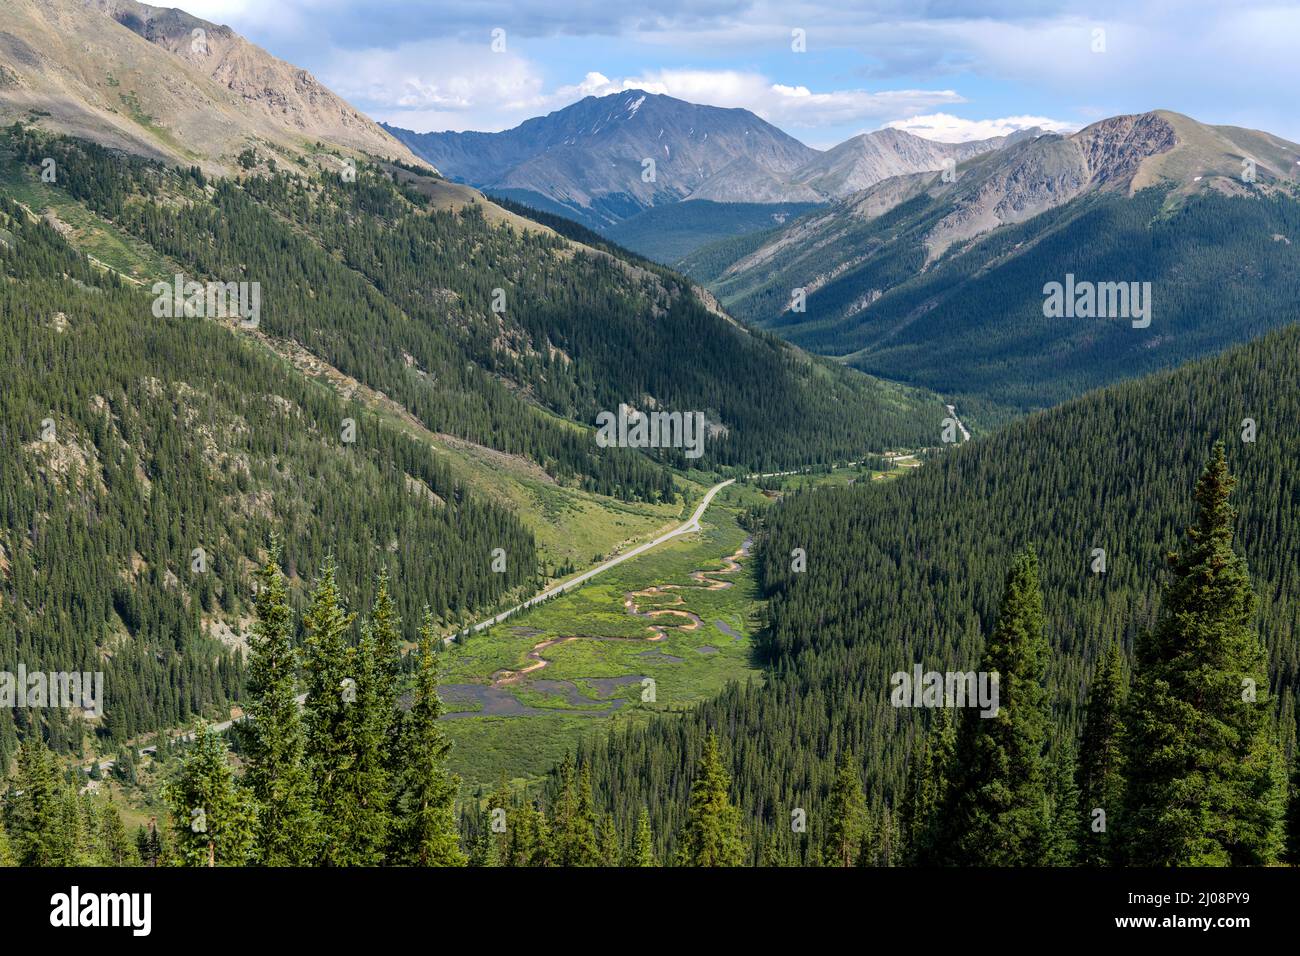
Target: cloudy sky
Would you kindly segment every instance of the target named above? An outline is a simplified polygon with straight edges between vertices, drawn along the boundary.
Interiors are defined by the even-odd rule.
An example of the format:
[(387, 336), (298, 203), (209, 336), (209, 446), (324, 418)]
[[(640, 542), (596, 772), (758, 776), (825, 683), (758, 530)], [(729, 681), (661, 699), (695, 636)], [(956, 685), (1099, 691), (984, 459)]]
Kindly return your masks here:
[(930, 138), (954, 141), (995, 135), (1030, 125), (1073, 130), (1101, 117), (1166, 107), (1208, 122), (1256, 127), (1300, 142), (1300, 112), (1293, 106), (1300, 89), (1300, 5), (1285, 2), (1157, 0), (983, 0), (419, 0), (178, 0), (186, 11), (236, 29), (277, 55), (311, 70), (328, 85), (377, 119), (417, 130), (502, 130), (588, 96), (639, 88), (705, 104), (748, 108), (812, 146), (825, 147), (882, 126), (897, 126)]

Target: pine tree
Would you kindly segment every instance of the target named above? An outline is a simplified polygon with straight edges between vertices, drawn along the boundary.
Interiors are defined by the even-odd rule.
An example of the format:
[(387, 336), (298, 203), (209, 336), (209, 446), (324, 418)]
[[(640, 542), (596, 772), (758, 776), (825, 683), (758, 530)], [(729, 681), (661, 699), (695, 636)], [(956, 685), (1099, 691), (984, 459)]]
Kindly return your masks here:
[(83, 802), (79, 797), (76, 789), (65, 781), (59, 796), (59, 829), (64, 837), (64, 846), (66, 850), (66, 862), (62, 865), (75, 866), (93, 865), (95, 856), (94, 835), (89, 829)]
[(100, 865), (115, 867), (139, 865), (140, 859), (135, 847), (128, 835), (120, 814), (114, 802), (107, 801), (100, 807), (96, 817), (96, 840)]
[(916, 745), (916, 754), (910, 763), (906, 789), (899, 809), (898, 820), (904, 860), (911, 865), (926, 865), (932, 863), (936, 828), (941, 824), (940, 813), (948, 796), (948, 774), (955, 758), (956, 730), (950, 711), (945, 708), (938, 711), (934, 727)]
[(303, 723), (297, 695), (297, 655), (293, 646), (293, 622), (285, 581), (278, 564), (278, 548), (273, 540), (269, 558), (258, 574), (259, 586), (255, 608), (256, 618), (247, 675), (247, 718), (241, 728), (247, 766), (245, 780), (258, 807), (258, 861), (271, 866), (307, 866), (316, 858), (319, 819), (315, 810), (312, 781), (306, 762)]
[(638, 815), (636, 836), (633, 844), (630, 861), (630, 865), (634, 867), (654, 867), (658, 865), (655, 854), (653, 837), (647, 812), (643, 807)]
[(65, 824), (63, 798), (65, 786), (59, 776), (54, 757), (39, 736), (33, 735), (23, 740), (19, 746), (17, 758), (17, 773), (9, 798), (9, 824), (14, 853), (20, 866), (54, 867), (74, 865), (77, 861), (77, 839), (75, 830), (70, 832)]
[(388, 571), (385, 567), (378, 576), (375, 596), (369, 622), (374, 641), (376, 659), (378, 663), (377, 676), (379, 690), (385, 713), (390, 715), (390, 725), (396, 725), (391, 716), (396, 713), (398, 694), (402, 678), (401, 653), (402, 640), (400, 619), (390, 592), (390, 580)]
[(597, 823), (589, 765), (584, 765), (579, 774), (577, 805), (568, 842), (568, 861), (566, 865), (573, 866), (596, 866), (601, 864), (601, 856), (597, 833)]
[(182, 759), (179, 777), (168, 790), (167, 796), (172, 815), (177, 854), (183, 866), (243, 866), (254, 853), (257, 828), (255, 804), (250, 793), (235, 782), (225, 741), (204, 721), (196, 732), (193, 747)]
[[(488, 796), (486, 810), (492, 858), (497, 866), (510, 866), (510, 841), (515, 821), (512, 796), (504, 771), (501, 771), (497, 786)], [(493, 825), (497, 820), (504, 824), (504, 829), (499, 829)]]
[(1049, 841), (1048, 775), (1044, 757), (1048, 719), (1043, 678), (1048, 657), (1036, 555), (1031, 551), (1016, 555), (1007, 578), (997, 621), (984, 650), (979, 670), (998, 675), (999, 710), (995, 716), (982, 716), (979, 711), (967, 709), (959, 731), (949, 796), (942, 816), (944, 836), (935, 847), (935, 861), (948, 865), (1021, 866), (1045, 864)]
[(823, 819), (822, 866), (850, 867), (856, 864), (867, 831), (866, 818), (866, 803), (858, 768), (850, 747), (841, 757), (837, 774), (822, 812)]
[(570, 754), (566, 753), (559, 769), (560, 789), (554, 810), (552, 835), (553, 847), (553, 865), (565, 867), (599, 866), (600, 858), (589, 768), (585, 767), (579, 773)]
[(0, 822), (0, 867), (12, 867), (17, 866), (17, 858), (10, 843), (2, 820)]
[(555, 856), (553, 831), (546, 813), (538, 806), (536, 821), (536, 832), (533, 851), (528, 865), (532, 867), (549, 867), (554, 865)]
[(1294, 866), (1300, 866), (1300, 755), (1298, 753), (1289, 783), (1289, 794), (1287, 806), (1286, 829), (1285, 861)]
[(451, 745), (439, 723), (442, 707), (438, 694), (437, 637), (431, 612), (426, 606), (419, 635), (418, 666), (412, 704), (402, 723), (400, 752), (401, 758), (395, 805), (395, 840), (389, 857), (396, 862), (427, 867), (462, 866), (467, 862), (460, 849), (453, 804), (460, 780), (448, 772), (446, 765)]
[(1045, 865), (1063, 867), (1075, 865), (1078, 853), (1078, 820), (1079, 792), (1075, 777), (1076, 768), (1075, 749), (1071, 740), (1067, 739), (1058, 743), (1053, 749), (1049, 765), (1049, 803), (1048, 812), (1050, 823), (1049, 843), (1045, 858)]
[[(385, 785), (388, 790), (389, 810), (393, 813), (392, 803), (396, 798), (396, 787), (403, 771), (398, 762), (401, 758), (401, 721), (398, 706), (399, 692), (403, 683), (401, 622), (390, 590), (390, 577), (385, 567), (378, 577), (376, 591), (369, 622), (369, 626), (375, 657), (374, 677), (377, 691), (375, 714), (378, 724), (375, 733), (381, 749), (379, 754), (385, 774)], [(395, 820), (389, 819), (389, 826), (396, 826)]]
[(476, 824), (472, 830), (469, 842), (470, 847), (468, 857), (467, 865), (474, 868), (495, 867), (500, 865), (496, 850), (496, 843), (490, 830), (489, 816), (481, 809), (475, 812)]
[(382, 860), (391, 827), (392, 783), (389, 776), (391, 761), (389, 751), (391, 723), (396, 696), (388, 678), (389, 668), (380, 658), (380, 640), (372, 621), (366, 621), (353, 655), (356, 676), (355, 701), (345, 711), (344, 735), (348, 743), (349, 759), (339, 773), (339, 789), (346, 796), (340, 805), (347, 810), (346, 829), (352, 836), (354, 860), (361, 865), (375, 865)]
[(135, 847), (142, 866), (153, 867), (160, 865), (166, 854), (166, 848), (161, 834), (156, 824), (156, 818), (151, 817), (148, 826), (141, 825), (137, 829), (135, 836)]
[(730, 798), (731, 779), (722, 763), (716, 733), (709, 732), (691, 786), (687, 818), (681, 835), (679, 853), (682, 864), (692, 866), (743, 866), (746, 859), (741, 813)]
[(303, 653), (307, 690), (305, 721), (307, 762), (316, 786), (321, 841), (318, 863), (332, 866), (363, 865), (372, 861), (368, 853), (357, 853), (350, 828), (354, 820), (356, 795), (350, 786), (350, 772), (356, 760), (350, 711), (358, 699), (355, 651), (346, 638), (354, 617), (345, 613), (336, 582), (336, 570), (332, 560), (326, 560), (303, 619), (305, 634)]
[(1280, 755), (1272, 734), (1265, 652), (1253, 623), (1256, 603), (1245, 562), (1232, 548), (1236, 512), (1228, 500), (1234, 485), (1220, 441), (1196, 486), (1197, 517), (1182, 553), (1168, 556), (1172, 574), (1155, 627), (1138, 641), (1129, 720), (1127, 792), (1123, 825), (1125, 861), (1138, 866), (1218, 865), (1264, 865), (1276, 861), (1282, 848), (1283, 784)]
[(877, 864), (886, 867), (899, 865), (901, 858), (899, 847), (901, 840), (899, 817), (887, 802), (883, 807), (878, 830), (880, 837)]
[(1123, 654), (1119, 642), (1114, 641), (1098, 667), (1089, 690), (1077, 775), (1079, 802), (1077, 810), (1078, 830), (1078, 863), (1084, 866), (1104, 866), (1114, 864), (1114, 852), (1111, 835), (1120, 818), (1124, 784), (1123, 757), (1124, 739), (1123, 716), (1125, 689), (1123, 670)]
[(615, 868), (621, 865), (621, 845), (613, 815), (607, 812), (602, 820), (599, 832), (599, 857), (601, 866)]
[(538, 809), (531, 801), (525, 800), (513, 815), (513, 822), (509, 829), (509, 842), (506, 858), (506, 865), (513, 867), (529, 867), (535, 865), (534, 859), (538, 851), (538, 842), (540, 837), (541, 821)]

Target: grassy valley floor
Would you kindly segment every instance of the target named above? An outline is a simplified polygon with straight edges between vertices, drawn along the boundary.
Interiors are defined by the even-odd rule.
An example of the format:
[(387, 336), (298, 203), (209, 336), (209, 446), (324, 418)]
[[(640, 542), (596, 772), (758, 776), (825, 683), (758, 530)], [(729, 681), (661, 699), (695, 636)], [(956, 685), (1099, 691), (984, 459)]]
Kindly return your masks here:
[(451, 764), (468, 788), (493, 785), (503, 774), (517, 784), (534, 781), (588, 733), (606, 733), (649, 720), (653, 715), (681, 711), (719, 691), (728, 681), (758, 678), (750, 639), (756, 626), (759, 603), (746, 531), (737, 523), (739, 513), (762, 500), (757, 490), (733, 485), (721, 491), (702, 519), (700, 533), (686, 535), (612, 569), (583, 586), (450, 647), (443, 657), (442, 695), (449, 710), (444, 723), (456, 743)]

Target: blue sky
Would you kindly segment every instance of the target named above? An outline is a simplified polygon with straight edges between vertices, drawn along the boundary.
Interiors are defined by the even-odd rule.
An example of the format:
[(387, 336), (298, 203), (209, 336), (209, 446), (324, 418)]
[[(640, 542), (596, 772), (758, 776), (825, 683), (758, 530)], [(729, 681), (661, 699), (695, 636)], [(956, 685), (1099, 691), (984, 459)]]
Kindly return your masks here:
[[(1020, 0), (906, 2), (838, 0), (462, 0), (181, 0), (185, 10), (236, 29), (280, 57), (302, 66), (373, 117), (416, 130), (502, 130), (580, 99), (635, 87), (712, 105), (746, 107), (812, 146), (827, 147), (858, 133), (892, 124), (935, 139), (954, 141), (995, 135), (1030, 125), (1073, 130), (1105, 116), (1167, 107), (1206, 122), (1260, 128), (1300, 142), (1300, 4), (1295, 3)], [(504, 49), (493, 50), (493, 31), (503, 31)], [(805, 51), (795, 52), (795, 31), (803, 31)]]

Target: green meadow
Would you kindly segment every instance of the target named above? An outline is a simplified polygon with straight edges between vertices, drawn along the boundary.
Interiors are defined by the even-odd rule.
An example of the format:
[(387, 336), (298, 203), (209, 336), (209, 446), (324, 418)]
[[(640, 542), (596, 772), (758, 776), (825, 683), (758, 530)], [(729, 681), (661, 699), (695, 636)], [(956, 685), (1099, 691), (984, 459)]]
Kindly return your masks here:
[[(455, 743), (451, 762), (468, 791), (495, 784), (504, 774), (517, 786), (534, 781), (586, 735), (621, 730), (660, 715), (682, 711), (715, 694), (732, 680), (762, 679), (753, 659), (752, 636), (757, 625), (759, 604), (752, 557), (741, 556), (736, 571), (712, 575), (728, 566), (727, 558), (741, 550), (748, 536), (737, 520), (740, 512), (764, 499), (755, 489), (734, 485), (721, 491), (703, 518), (700, 532), (675, 539), (604, 573), (574, 592), (567, 593), (449, 647), (442, 657), (442, 685), (449, 716), (443, 723)], [(671, 609), (685, 614), (659, 614), (649, 618), (633, 614), (629, 599), (642, 614)], [(709, 581), (728, 582), (728, 588), (708, 589)], [(692, 578), (698, 570), (710, 575), (707, 581)], [(658, 593), (634, 594), (657, 586)]]

